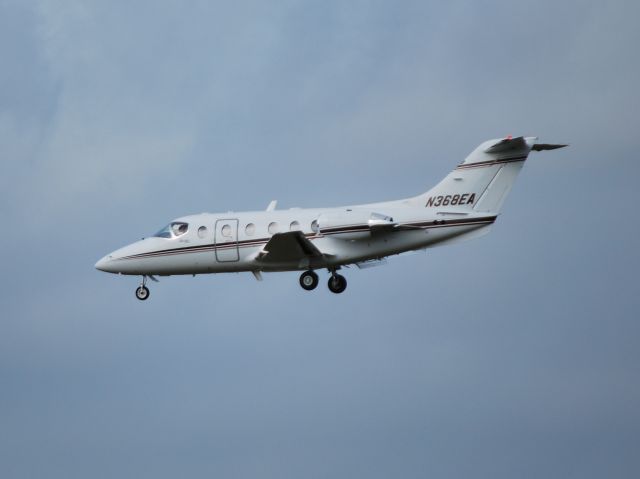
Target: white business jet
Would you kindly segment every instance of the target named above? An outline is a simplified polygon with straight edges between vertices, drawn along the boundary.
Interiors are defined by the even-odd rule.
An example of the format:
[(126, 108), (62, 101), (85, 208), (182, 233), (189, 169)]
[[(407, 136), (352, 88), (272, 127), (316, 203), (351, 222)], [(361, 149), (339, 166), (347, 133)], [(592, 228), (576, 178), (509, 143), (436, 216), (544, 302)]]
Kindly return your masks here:
[(517, 175), (531, 151), (552, 150), (566, 145), (537, 143), (537, 137), (510, 137), (484, 142), (437, 185), (426, 193), (411, 198), (386, 202), (333, 208), (277, 210), (274, 200), (265, 211), (214, 214), (206, 213), (176, 218), (154, 235), (114, 251), (98, 261), (94, 267), (102, 271), (143, 277), (135, 293), (138, 299), (145, 300), (149, 297), (147, 278), (157, 282), (156, 276), (234, 272), (252, 272), (258, 281), (262, 279), (262, 272), (302, 271), (299, 282), (304, 290), (315, 290), (319, 281), (317, 270), (326, 268), (330, 274), (327, 287), (334, 293), (343, 293), (348, 281), (337, 272), (344, 266), (355, 265), (362, 268), (382, 263), (387, 256), (470, 239), (486, 234), (496, 219)]

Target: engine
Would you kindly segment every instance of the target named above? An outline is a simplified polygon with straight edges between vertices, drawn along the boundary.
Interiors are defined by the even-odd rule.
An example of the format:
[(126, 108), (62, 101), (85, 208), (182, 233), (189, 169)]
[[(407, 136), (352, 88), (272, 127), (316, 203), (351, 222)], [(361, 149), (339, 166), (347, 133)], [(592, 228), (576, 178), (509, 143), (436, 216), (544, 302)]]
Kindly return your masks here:
[(340, 212), (324, 213), (317, 218), (318, 229), (318, 233), (330, 235), (341, 239), (350, 240), (364, 239), (370, 237), (373, 232), (393, 228), (395, 224), (392, 217), (382, 214), (366, 210), (356, 209), (348, 209)]

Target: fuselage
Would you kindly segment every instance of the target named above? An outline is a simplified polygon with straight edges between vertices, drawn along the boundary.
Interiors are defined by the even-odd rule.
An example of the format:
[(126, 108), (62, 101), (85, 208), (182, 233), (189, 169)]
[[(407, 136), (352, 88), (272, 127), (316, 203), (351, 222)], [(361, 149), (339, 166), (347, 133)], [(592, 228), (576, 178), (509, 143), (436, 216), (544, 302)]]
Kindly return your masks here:
[[(334, 208), (305, 209), (297, 208), (283, 210), (195, 214), (178, 218), (172, 221), (162, 234), (146, 238), (114, 251), (97, 262), (96, 268), (104, 271), (132, 275), (171, 275), (255, 271), (292, 271), (323, 268), (335, 268), (344, 265), (365, 262), (408, 251), (422, 249), (447, 241), (486, 229), (495, 221), (496, 215), (476, 214), (420, 208), (399, 201)], [(261, 261), (260, 254), (274, 235), (298, 230), (323, 253), (322, 257), (277, 261)], [(171, 225), (187, 225), (176, 228), (171, 231)], [(379, 218), (378, 224), (371, 221)]]

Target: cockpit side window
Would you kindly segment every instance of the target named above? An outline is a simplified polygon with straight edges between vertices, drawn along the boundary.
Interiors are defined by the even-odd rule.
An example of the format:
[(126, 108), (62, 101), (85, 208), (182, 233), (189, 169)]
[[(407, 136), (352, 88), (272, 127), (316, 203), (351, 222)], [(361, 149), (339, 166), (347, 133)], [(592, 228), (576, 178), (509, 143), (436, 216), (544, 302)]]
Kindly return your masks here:
[(188, 224), (183, 222), (172, 222), (163, 228), (154, 235), (154, 237), (166, 238), (170, 238), (180, 236), (184, 234), (188, 231)]
[(187, 223), (179, 222), (175, 222), (171, 223), (171, 228), (173, 232), (174, 236), (178, 236), (182, 235), (186, 233), (188, 229), (188, 225)]

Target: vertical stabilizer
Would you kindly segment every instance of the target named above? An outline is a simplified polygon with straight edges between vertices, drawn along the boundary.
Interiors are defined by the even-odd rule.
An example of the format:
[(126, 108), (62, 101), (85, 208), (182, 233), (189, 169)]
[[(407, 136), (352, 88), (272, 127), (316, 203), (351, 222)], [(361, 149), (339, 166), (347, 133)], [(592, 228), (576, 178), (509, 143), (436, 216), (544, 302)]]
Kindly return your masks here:
[(536, 144), (537, 137), (509, 137), (504, 139), (491, 140), (481, 144), (459, 165), (437, 185), (426, 193), (408, 201), (413, 206), (421, 206), (447, 212), (498, 214), (515, 180), (531, 150), (537, 151), (562, 147), (567, 145)]

